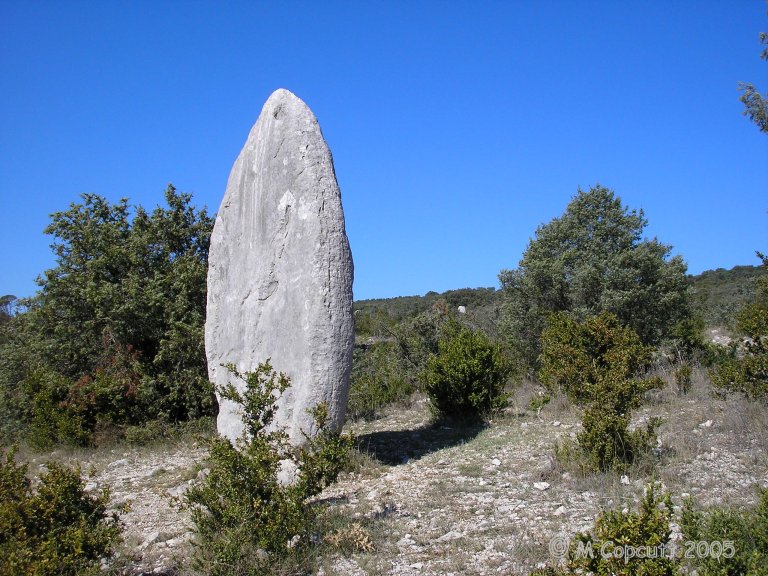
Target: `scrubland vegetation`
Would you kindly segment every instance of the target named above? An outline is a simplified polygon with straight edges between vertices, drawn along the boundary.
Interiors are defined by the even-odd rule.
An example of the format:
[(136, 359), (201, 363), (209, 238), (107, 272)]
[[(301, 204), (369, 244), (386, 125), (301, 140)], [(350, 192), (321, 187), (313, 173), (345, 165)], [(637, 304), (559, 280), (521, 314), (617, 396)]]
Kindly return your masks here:
[[(581, 478), (632, 476), (648, 484), (637, 509), (604, 509), (591, 530), (573, 533), (560, 560), (537, 568), (535, 573), (675, 574), (695, 567), (699, 574), (762, 574), (766, 554), (766, 492), (751, 509), (705, 507), (691, 499), (677, 512), (658, 483), (671, 456), (685, 447), (663, 444), (658, 433), (674, 414), (660, 418), (653, 407), (665, 393), (681, 403), (687, 398), (739, 398), (763, 411), (768, 403), (768, 280), (764, 265), (687, 276), (684, 260), (659, 241), (643, 239), (646, 215), (625, 206), (611, 190), (598, 186), (577, 194), (561, 216), (538, 228), (517, 268), (500, 272), (501, 289), (469, 289), (354, 304), (357, 336), (347, 417), (358, 427), (427, 402), (431, 419), (416, 434), (467, 441), (484, 429), (517, 425), (514, 414), (539, 416), (557, 404), (580, 421), (574, 434), (552, 440), (550, 473)], [(212, 219), (169, 186), (165, 208), (131, 210), (125, 200), (114, 206), (93, 195), (53, 216), (47, 232), (53, 235), (57, 266), (41, 275), (38, 295), (20, 302), (5, 296), (0, 321), (0, 410), (5, 453), (1, 471), (3, 573), (73, 574), (106, 569), (127, 572), (126, 563), (113, 559), (120, 542), (119, 510), (108, 507), (109, 493), (85, 491), (81, 472), (52, 462), (35, 483), (11, 446), (21, 443), (29, 454), (67, 444), (97, 451), (116, 446), (161, 442), (194, 420), (209, 421), (217, 408), (206, 377), (203, 335), (207, 254)], [(353, 476), (399, 460), (398, 445), (382, 447), (325, 431), (323, 406), (315, 410), (320, 434), (302, 449), (292, 449), (281, 431), (268, 431), (275, 396), (291, 384), (265, 361), (255, 373), (231, 373), (246, 383), (243, 395), (232, 388), (220, 392), (243, 406), (249, 432), (237, 445), (208, 432), (206, 472), (176, 501), (196, 534), (194, 547), (180, 569), (203, 574), (300, 573), (319, 569), (323, 558), (376, 554), (376, 530), (368, 520), (345, 516), (316, 498), (342, 474)], [(738, 550), (727, 563), (669, 557), (625, 563), (578, 555), (579, 547), (619, 540), (623, 545), (654, 546), (670, 543), (671, 525), (677, 525), (689, 540), (728, 539)], [(708, 343), (707, 329), (725, 330), (733, 337), (729, 347)], [(295, 472), (294, 483), (279, 482), (287, 462)]]
[[(683, 573), (718, 576), (768, 574), (768, 487), (764, 476), (756, 482), (753, 506), (701, 505), (686, 492), (685, 506), (677, 506), (659, 478), (679, 484), (680, 466), (694, 465), (701, 456), (701, 430), (713, 427), (712, 418), (691, 429), (690, 413), (718, 410), (727, 439), (716, 447), (737, 452), (765, 476), (768, 458), (768, 258), (759, 268), (743, 267), (687, 277), (685, 260), (657, 239), (645, 239), (646, 215), (628, 207), (610, 190), (599, 185), (576, 194), (562, 215), (539, 227), (516, 268), (500, 272), (501, 291), (487, 288), (355, 303), (356, 345), (348, 412), (357, 429), (396, 411), (415, 415), (426, 401), (430, 416), (406, 423), (411, 430), (368, 431), (357, 439), (326, 428), (327, 406), (312, 410), (319, 433), (300, 448), (291, 446), (284, 431), (271, 429), (276, 397), (291, 384), (265, 360), (252, 374), (229, 370), (245, 384), (241, 393), (232, 385), (217, 392), (241, 406), (247, 431), (236, 444), (211, 432), (204, 436), (208, 464), (172, 499), (194, 528), (193, 549), (171, 566), (148, 567), (131, 563), (136, 551), (118, 547), (130, 502), (110, 505), (110, 492), (87, 485), (80, 471), (46, 457), (35, 478), (18, 456), (19, 443), (28, 453), (68, 445), (95, 450), (167, 440), (184, 422), (205, 421), (217, 411), (213, 391), (207, 380), (203, 339), (208, 244), (214, 220), (169, 185), (163, 206), (151, 211), (92, 195), (54, 215), (45, 233), (52, 235), (56, 266), (39, 277), (40, 292), (28, 299), (0, 298), (0, 575), (125, 573), (247, 575), (334, 572), (580, 574), (670, 576)], [(639, 483), (645, 488), (636, 506), (602, 507), (591, 526), (562, 536), (546, 528), (569, 513), (564, 505), (551, 512), (530, 489), (544, 493), (555, 479), (590, 504), (593, 493), (577, 487), (586, 483), (609, 504), (628, 497), (616, 487)], [(364, 498), (376, 507), (363, 513), (355, 496), (368, 482), (388, 491), (407, 488), (411, 512), (385, 502), (375, 487)], [(741, 86), (747, 115), (766, 132), (766, 100), (749, 84)], [(520, 471), (520, 453), (550, 441), (548, 467)], [(438, 452), (446, 457), (416, 468), (417, 480), (384, 469)], [(496, 513), (519, 522), (537, 521), (549, 533), (548, 559), (541, 552), (541, 535), (530, 524), (512, 529), (497, 522)], [(541, 417), (549, 411), (576, 422), (568, 435), (554, 434)], [(709, 343), (704, 329), (729, 329), (734, 337), (727, 348)], [(537, 503), (533, 518), (517, 513), (531, 502)], [(398, 538), (397, 511), (410, 532)], [(166, 472), (160, 466), (141, 478), (146, 481)], [(432, 542), (418, 541), (421, 534), (443, 533)], [(376, 535), (376, 523), (386, 524), (390, 536)], [(485, 543), (464, 541), (475, 529)], [(518, 460), (514, 469), (492, 453)], [(332, 506), (335, 481), (344, 492)], [(129, 462), (123, 458), (107, 465), (118, 469)], [(400, 557), (420, 559), (403, 567)], [(551, 428), (566, 429), (558, 418)], [(715, 444), (705, 458), (716, 458)], [(157, 532), (142, 548), (161, 538)]]

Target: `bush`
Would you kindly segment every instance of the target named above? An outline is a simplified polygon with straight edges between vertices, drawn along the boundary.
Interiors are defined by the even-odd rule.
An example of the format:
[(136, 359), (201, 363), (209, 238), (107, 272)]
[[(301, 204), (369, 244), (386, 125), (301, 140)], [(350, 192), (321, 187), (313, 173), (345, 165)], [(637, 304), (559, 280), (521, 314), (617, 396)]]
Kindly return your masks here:
[[(267, 361), (251, 373), (241, 374), (232, 366), (228, 366), (234, 376), (246, 385), (242, 394), (231, 384), (220, 390), (220, 395), (242, 406), (246, 432), (235, 445), (221, 435), (213, 438), (210, 449), (210, 472), (201, 485), (192, 488), (185, 493), (183, 506), (190, 509), (198, 537), (195, 567), (212, 576), (272, 574), (278, 572), (278, 566), (301, 568), (306, 562), (315, 537), (313, 533), (317, 510), (307, 501), (336, 478), (345, 465), (353, 440), (348, 436), (340, 436), (328, 428), (328, 407), (321, 404), (312, 411), (319, 431), (300, 448), (292, 447), (284, 430), (271, 430), (276, 408), (276, 398), (291, 385), (287, 376), (274, 372)], [(281, 482), (280, 477), (294, 469), (294, 481)]]
[(751, 510), (731, 510), (717, 507), (705, 511), (695, 510), (693, 503), (690, 499), (686, 501), (682, 514), (681, 525), (685, 540), (696, 542), (732, 542), (733, 555), (727, 549), (722, 554), (704, 555), (695, 554), (693, 560), (699, 576), (728, 576), (732, 575), (765, 576), (768, 572), (768, 490), (764, 489), (760, 491), (760, 499), (756, 508)]
[[(568, 548), (565, 568), (549, 567), (533, 572), (532, 576), (554, 576), (568, 574), (592, 574), (602, 576), (676, 576), (679, 572), (678, 561), (672, 554), (670, 521), (672, 517), (673, 508), (668, 494), (661, 494), (657, 485), (653, 483), (648, 485), (638, 512), (617, 510), (605, 511), (597, 519), (591, 532), (579, 533), (572, 540)], [(628, 549), (651, 551), (647, 558), (629, 557), (622, 552)]]
[[(755, 302), (742, 308), (737, 317), (737, 330), (746, 336), (743, 348), (731, 357), (723, 360), (710, 374), (714, 386), (724, 392), (741, 392), (748, 398), (768, 403), (768, 276), (763, 276), (758, 281), (757, 297)], [(764, 257), (763, 267), (768, 265)]]
[(97, 497), (85, 493), (79, 469), (72, 470), (54, 463), (47, 464), (47, 470), (34, 490), (27, 476), (27, 465), (15, 463), (15, 451), (7, 451), (0, 460), (0, 576), (13, 576), (27, 574), (57, 576), (95, 574), (100, 573), (100, 561), (111, 557), (114, 545), (119, 541), (121, 529), (116, 514), (107, 514), (108, 492), (103, 490)]
[(438, 342), (438, 352), (430, 356), (422, 376), (425, 390), (429, 396), (433, 411), (438, 418), (463, 421), (478, 421), (506, 405), (508, 398), (504, 391), (505, 384), (512, 371), (512, 364), (502, 351), (499, 345), (491, 342), (483, 332), (462, 325), (454, 320), (450, 320), (444, 335)]
[[(673, 510), (669, 494), (660, 494), (658, 485), (651, 483), (646, 488), (646, 492), (638, 512), (617, 510), (607, 511), (601, 514), (596, 521), (592, 532), (581, 533), (576, 536), (569, 549), (569, 572), (574, 573), (579, 570), (598, 575), (629, 576), (672, 576), (678, 573), (677, 561), (672, 556), (670, 542), (671, 531), (670, 526)], [(617, 548), (624, 546), (636, 548), (646, 548), (659, 551), (656, 558), (627, 558), (617, 553)], [(592, 557), (588, 554), (578, 554), (579, 550), (594, 550)], [(600, 554), (601, 550), (613, 552), (612, 556)]]
[(575, 402), (586, 406), (582, 421), (583, 429), (578, 436), (579, 445), (593, 468), (601, 470), (620, 469), (633, 462), (638, 455), (648, 450), (656, 440), (655, 431), (660, 423), (659, 419), (652, 419), (645, 430), (630, 431), (631, 411), (639, 406), (647, 390), (663, 387), (663, 381), (658, 377), (642, 379), (635, 377), (636, 373), (650, 362), (652, 349), (641, 344), (636, 333), (630, 328), (621, 326), (615, 316), (608, 314), (592, 317), (580, 322), (561, 312), (551, 316), (542, 335), (542, 354), (539, 378), (551, 390), (562, 389)]
[(692, 379), (692, 367), (688, 364), (682, 363), (674, 370), (674, 377), (677, 389), (679, 394), (686, 394), (690, 391)]
[(381, 341), (362, 347), (356, 347), (354, 351), (347, 414), (351, 419), (364, 418), (374, 418), (384, 406), (407, 399), (415, 390), (412, 373), (405, 369), (397, 344), (389, 341)]

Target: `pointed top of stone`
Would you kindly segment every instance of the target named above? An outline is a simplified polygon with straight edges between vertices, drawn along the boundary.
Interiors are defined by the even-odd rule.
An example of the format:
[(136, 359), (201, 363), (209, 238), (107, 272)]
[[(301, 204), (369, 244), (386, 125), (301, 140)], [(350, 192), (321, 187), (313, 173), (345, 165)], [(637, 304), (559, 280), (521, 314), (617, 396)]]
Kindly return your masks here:
[(270, 95), (266, 102), (268, 105), (272, 100), (287, 99), (294, 99), (300, 102), (306, 106), (306, 105), (303, 101), (290, 91), (284, 88), (278, 88)]
[(261, 116), (265, 116), (265, 112), (271, 111), (272, 118), (277, 119), (286, 114), (293, 116), (299, 116), (306, 115), (316, 121), (314, 114), (306, 103), (287, 89), (279, 88), (271, 94), (265, 103), (262, 109)]

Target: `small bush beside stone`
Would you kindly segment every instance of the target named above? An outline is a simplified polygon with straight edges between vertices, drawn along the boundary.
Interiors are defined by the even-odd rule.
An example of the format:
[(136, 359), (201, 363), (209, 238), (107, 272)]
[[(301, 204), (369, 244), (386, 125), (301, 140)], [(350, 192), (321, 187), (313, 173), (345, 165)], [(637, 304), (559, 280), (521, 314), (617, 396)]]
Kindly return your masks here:
[(246, 388), (241, 393), (231, 384), (219, 391), (222, 397), (238, 404), (242, 410), (246, 433), (236, 444), (221, 436), (215, 436), (210, 445), (210, 472), (201, 484), (185, 492), (183, 505), (190, 510), (197, 534), (197, 547), (192, 568), (211, 576), (278, 574), (283, 567), (289, 573), (305, 571), (312, 558), (311, 549), (321, 538), (315, 531), (318, 510), (308, 499), (317, 494), (344, 469), (354, 439), (329, 429), (327, 407), (321, 404), (312, 411), (318, 431), (299, 448), (290, 445), (286, 432), (270, 428), (277, 409), (276, 400), (290, 385), (289, 377), (274, 371), (268, 361), (252, 372), (241, 374), (232, 366), (228, 366), (234, 377), (244, 382)]

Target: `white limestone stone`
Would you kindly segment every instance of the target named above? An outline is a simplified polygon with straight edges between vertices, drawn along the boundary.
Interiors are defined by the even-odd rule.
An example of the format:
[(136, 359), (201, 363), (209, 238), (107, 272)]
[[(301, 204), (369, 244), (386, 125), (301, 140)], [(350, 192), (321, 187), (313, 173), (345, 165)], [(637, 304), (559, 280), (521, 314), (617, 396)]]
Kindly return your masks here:
[[(346, 233), (340, 192), (335, 175), (332, 158), (315, 116), (303, 101), (282, 88), (271, 94), (233, 167), (215, 223), (209, 251), (208, 292), (205, 340), (209, 377), (217, 386), (236, 381), (222, 365), (233, 362), (240, 372), (252, 370), (269, 358), (275, 370), (286, 373), (293, 383), (280, 399), (275, 424), (286, 429), (294, 445), (304, 442), (302, 431), (311, 435), (316, 431), (307, 410), (321, 402), (328, 402), (332, 426), (339, 430), (343, 424), (348, 392), (354, 336), (352, 305), (353, 263)], [(219, 398), (218, 432), (232, 440), (241, 436), (245, 427), (234, 403)]]

